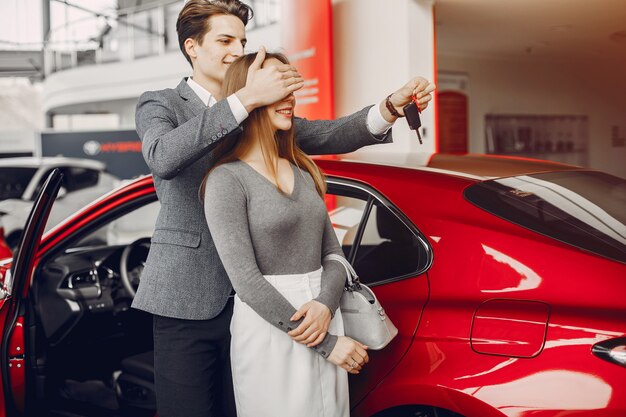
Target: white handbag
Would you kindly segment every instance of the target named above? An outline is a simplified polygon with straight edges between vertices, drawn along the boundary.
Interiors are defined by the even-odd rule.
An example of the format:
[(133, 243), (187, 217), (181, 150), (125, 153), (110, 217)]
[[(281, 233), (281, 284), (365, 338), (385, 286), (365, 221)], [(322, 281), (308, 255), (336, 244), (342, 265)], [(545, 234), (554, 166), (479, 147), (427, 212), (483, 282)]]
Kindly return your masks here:
[(334, 254), (326, 255), (325, 260), (334, 260), (340, 262), (345, 268), (347, 277), (344, 291), (340, 300), (340, 308), (343, 320), (345, 335), (350, 337), (364, 344), (374, 350), (379, 350), (385, 347), (397, 335), (398, 331), (385, 312), (383, 308), (370, 288), (360, 282), (354, 269), (344, 257)]

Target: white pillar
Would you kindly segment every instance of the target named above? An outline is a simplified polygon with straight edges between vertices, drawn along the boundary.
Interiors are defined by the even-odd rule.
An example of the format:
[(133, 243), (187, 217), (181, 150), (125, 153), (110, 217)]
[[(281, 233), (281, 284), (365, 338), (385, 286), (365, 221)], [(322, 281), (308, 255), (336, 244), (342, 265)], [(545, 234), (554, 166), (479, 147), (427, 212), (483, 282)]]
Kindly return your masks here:
[[(366, 105), (379, 102), (414, 76), (419, 75), (435, 81), (435, 62), (433, 0), (333, 0), (334, 82), (336, 117), (346, 115)], [(425, 129), (424, 144), (419, 145), (415, 132), (409, 129), (403, 118), (394, 124), (394, 145), (384, 145), (384, 151), (403, 154), (420, 152), (429, 153), (435, 151), (435, 115), (433, 101), (421, 115), (422, 125)], [(376, 146), (361, 150), (356, 154), (381, 152), (382, 148)]]

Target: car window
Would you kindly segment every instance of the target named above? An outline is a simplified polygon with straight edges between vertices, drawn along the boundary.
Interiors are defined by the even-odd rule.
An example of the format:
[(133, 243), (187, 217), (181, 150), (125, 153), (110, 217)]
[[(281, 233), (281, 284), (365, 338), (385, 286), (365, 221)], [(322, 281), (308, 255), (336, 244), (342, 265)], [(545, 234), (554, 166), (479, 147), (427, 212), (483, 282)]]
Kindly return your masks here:
[(410, 230), (390, 209), (377, 202), (372, 205), (364, 227), (364, 231), (353, 260), (353, 265), (362, 282), (371, 283), (400, 277), (415, 273), (424, 268), (426, 261), (426, 253), (422, 244), (417, 235)]
[[(97, 185), (100, 175), (99, 171), (91, 169), (78, 167), (64, 167), (60, 169), (64, 176), (62, 185), (68, 193), (92, 187)], [(51, 170), (50, 170), (43, 175), (33, 195), (37, 195), (38, 192), (43, 185), (45, 179)]]
[(159, 201), (154, 201), (125, 214), (90, 233), (72, 246), (77, 247), (96, 245), (118, 245), (129, 244), (140, 238), (147, 237), (151, 237), (153, 233), (160, 206)]
[(359, 226), (361, 222), (366, 205), (366, 201), (362, 199), (339, 195), (327, 194), (327, 206), (329, 210), (329, 215), (338, 240), (342, 247), (346, 259), (350, 256)]
[(5, 167), (0, 169), (0, 200), (13, 199), (20, 199), (38, 169), (34, 168), (22, 167)]
[(97, 185), (99, 177), (99, 172), (96, 170), (79, 167), (67, 167), (62, 170), (65, 176), (64, 179), (64, 186), (68, 192), (76, 191)]
[(375, 284), (383, 281), (421, 274), (427, 269), (432, 260), (430, 249), (426, 241), (412, 225), (383, 197), (373, 191), (369, 193), (367, 188), (360, 184), (353, 189), (345, 182), (340, 186), (329, 184), (329, 195), (336, 199), (336, 206), (329, 206), (329, 214), (339, 241), (347, 258), (353, 265), (361, 281), (367, 284)]
[(160, 208), (160, 204), (157, 200), (135, 210), (115, 220), (108, 225), (106, 235), (107, 244), (112, 245), (129, 244), (140, 238), (153, 236), (156, 222)]
[(464, 193), (467, 200), (479, 207), (501, 218), (562, 242), (626, 264), (626, 184), (626, 180), (605, 173), (580, 170), (582, 171), (553, 172), (497, 179), (478, 183), (467, 188)]

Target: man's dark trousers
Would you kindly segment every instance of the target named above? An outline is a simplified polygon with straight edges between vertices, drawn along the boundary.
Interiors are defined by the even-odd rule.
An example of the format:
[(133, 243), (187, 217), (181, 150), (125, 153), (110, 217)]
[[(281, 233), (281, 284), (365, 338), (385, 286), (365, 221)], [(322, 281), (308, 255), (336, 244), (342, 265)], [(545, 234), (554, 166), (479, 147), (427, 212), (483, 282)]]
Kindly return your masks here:
[(185, 320), (154, 315), (154, 328), (155, 382), (157, 394), (157, 411), (159, 417), (232, 417), (236, 416), (230, 364), (230, 324), (233, 307), (232, 297), (221, 313), (211, 320)]

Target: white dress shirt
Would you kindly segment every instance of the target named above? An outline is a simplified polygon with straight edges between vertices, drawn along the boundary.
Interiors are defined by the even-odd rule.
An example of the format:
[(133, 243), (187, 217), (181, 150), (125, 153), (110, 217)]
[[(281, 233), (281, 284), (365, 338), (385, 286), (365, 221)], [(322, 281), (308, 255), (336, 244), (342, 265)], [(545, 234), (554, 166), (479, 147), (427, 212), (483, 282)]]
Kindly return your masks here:
[[(387, 130), (394, 124), (388, 122), (383, 118), (378, 105), (374, 105), (369, 109), (367, 120), (367, 126), (369, 131), (374, 135), (381, 135), (387, 132)], [(242, 103), (234, 93), (226, 98), (238, 124), (241, 124), (249, 115)], [(205, 105), (211, 107), (217, 102), (213, 95), (190, 77), (188, 77), (187, 82), (190, 88), (195, 92)]]
[[(206, 106), (210, 107), (214, 105), (217, 101), (212, 94), (190, 77), (186, 79), (189, 86), (197, 95)], [(243, 105), (234, 93), (233, 94), (226, 98), (228, 102), (234, 117), (238, 124), (240, 124), (248, 117), (248, 113)]]

